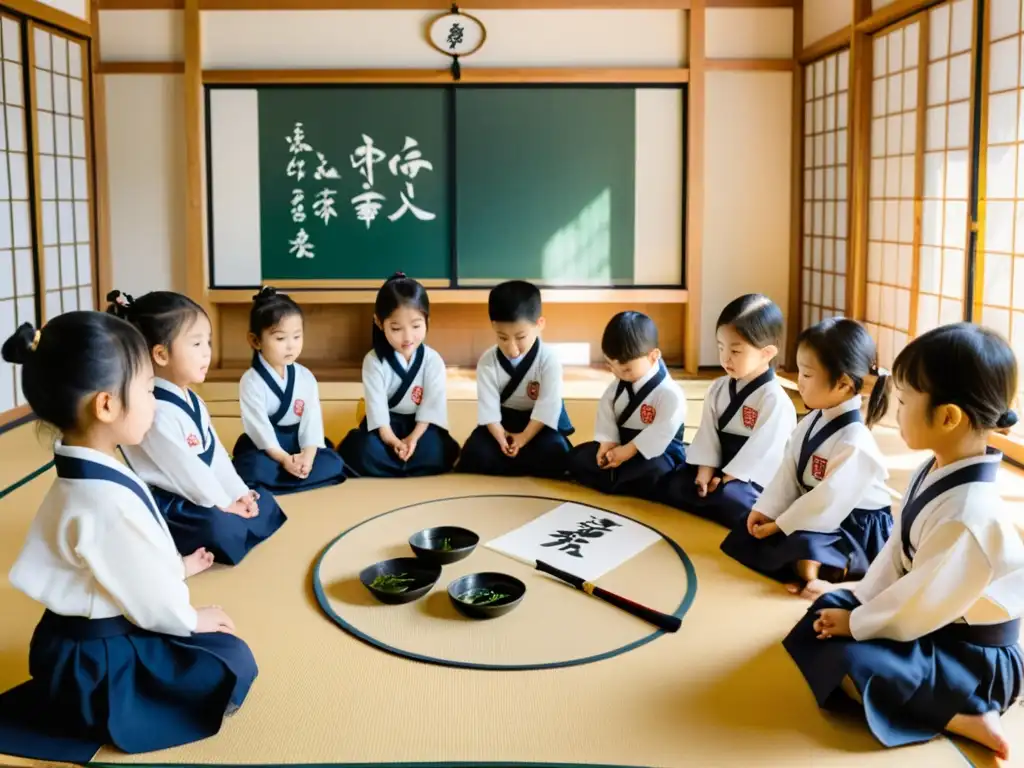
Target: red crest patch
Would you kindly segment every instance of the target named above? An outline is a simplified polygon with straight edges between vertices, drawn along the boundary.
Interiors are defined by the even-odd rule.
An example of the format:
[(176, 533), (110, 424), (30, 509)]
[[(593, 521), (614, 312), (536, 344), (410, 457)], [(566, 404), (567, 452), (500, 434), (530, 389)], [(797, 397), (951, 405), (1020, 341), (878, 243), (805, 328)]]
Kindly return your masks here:
[(742, 411), (742, 419), (744, 427), (752, 430), (756, 424), (759, 414), (757, 410), (747, 406), (743, 406)]
[(640, 408), (640, 418), (642, 423), (646, 425), (652, 424), (656, 416), (656, 409), (652, 406), (644, 404)]
[(200, 441), (198, 437), (194, 434), (189, 434), (186, 438), (186, 442), (189, 447), (196, 447), (200, 445)]
[(540, 381), (529, 381), (526, 392), (529, 399), (536, 401), (538, 399), (540, 392)]
[(293, 410), (294, 414), (301, 417), (304, 411), (304, 401), (300, 399), (294, 400)]
[(828, 464), (827, 459), (816, 455), (812, 457), (811, 466), (812, 475), (815, 479), (820, 481), (824, 479)]
[(420, 386), (413, 386), (411, 393), (411, 398), (413, 402), (417, 405), (421, 404), (423, 396), (423, 388)]

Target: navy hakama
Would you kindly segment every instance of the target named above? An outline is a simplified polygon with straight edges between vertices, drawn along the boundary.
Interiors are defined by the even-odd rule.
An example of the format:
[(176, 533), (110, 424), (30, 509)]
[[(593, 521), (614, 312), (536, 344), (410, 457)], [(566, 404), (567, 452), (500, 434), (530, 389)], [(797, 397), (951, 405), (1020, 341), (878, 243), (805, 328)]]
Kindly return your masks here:
[[(326, 440), (326, 447), (318, 447), (309, 475), (302, 479), (288, 472), (264, 451), (257, 448), (250, 436), (244, 432), (237, 440), (233, 450), (233, 464), (240, 477), (251, 488), (262, 488), (278, 495), (292, 493), (340, 484), (345, 480), (344, 463), (330, 442)], [(279, 408), (268, 417), (281, 450), (290, 455), (300, 454), (303, 449), (299, 437), (301, 422), (290, 425), (281, 425), (282, 420), (292, 410), (295, 394), (296, 374), (294, 365), (288, 365), (285, 389), (276, 382), (259, 359), (254, 354), (253, 369), (279, 401)]]
[[(202, 507), (179, 495), (152, 485), (150, 490), (181, 554), (188, 555), (203, 546), (213, 554), (216, 562), (237, 566), (249, 551), (277, 531), (288, 520), (271, 493), (257, 488), (259, 515), (249, 519), (214, 507)], [(194, 393), (190, 393), (193, 401), (191, 408), (180, 398), (164, 389), (156, 388), (154, 392), (156, 398), (176, 405), (190, 415), (202, 429), (198, 401)], [(205, 465), (211, 466), (216, 448), (216, 439), (211, 429), (205, 433), (205, 439), (209, 444), (199, 456)]]
[(890, 506), (877, 510), (853, 510), (837, 530), (827, 532), (795, 531), (787, 535), (781, 531), (764, 539), (756, 539), (746, 529), (746, 518), (731, 531), (719, 547), (723, 552), (747, 567), (782, 582), (793, 582), (795, 563), (804, 560), (816, 562), (842, 575), (841, 579), (826, 579), (832, 581), (862, 579), (870, 564), (882, 549), (893, 527), (893, 518)]
[(1024, 658), (1018, 643), (1020, 619), (989, 625), (952, 624), (908, 643), (884, 639), (858, 641), (845, 636), (818, 640), (813, 628), (819, 610), (829, 608), (852, 610), (861, 604), (849, 590), (838, 590), (819, 597), (782, 643), (805, 677), (820, 707), (831, 710), (850, 711), (858, 707), (840, 688), (843, 678), (849, 676), (863, 700), (863, 711), (872, 734), (887, 748), (924, 742), (942, 733), (950, 720), (957, 714), (982, 714), (995, 710), (1003, 714), (1020, 695), (1024, 678)]
[(29, 670), (32, 679), (0, 696), (0, 753), (41, 760), (86, 763), (102, 747), (109, 744), (127, 753), (144, 753), (177, 746), (214, 736), (219, 730), (225, 715), (240, 707), (257, 675), (257, 665), (249, 648), (239, 637), (225, 633), (197, 633), (185, 638), (144, 631), (123, 617), (93, 620), (81, 617), (67, 617), (46, 611), (37, 626), (30, 645)]
[[(566, 474), (569, 454), (572, 447), (567, 437), (575, 432), (567, 415), (564, 411), (557, 431), (545, 425), (513, 458), (505, 454), (486, 426), (476, 426), (463, 447), (457, 468), (458, 472), (486, 475), (512, 476), (528, 476), (553, 479), (560, 479)], [(502, 425), (507, 433), (521, 433), (528, 426), (532, 413), (501, 407)]]

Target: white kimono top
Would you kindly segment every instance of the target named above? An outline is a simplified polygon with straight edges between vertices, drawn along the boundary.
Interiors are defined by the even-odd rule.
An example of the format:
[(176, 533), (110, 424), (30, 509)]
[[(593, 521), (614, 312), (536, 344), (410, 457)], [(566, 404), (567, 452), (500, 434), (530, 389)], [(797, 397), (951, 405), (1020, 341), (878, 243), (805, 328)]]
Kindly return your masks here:
[(664, 364), (659, 362), (641, 379), (631, 384), (617, 379), (611, 383), (599, 402), (595, 428), (596, 442), (622, 443), (624, 435), (620, 435), (619, 427), (639, 434), (626, 442), (633, 442), (641, 456), (649, 460), (663, 454), (673, 440), (682, 438), (686, 409), (686, 399), (682, 387), (669, 376)]
[(478, 425), (501, 423), (501, 407), (531, 413), (531, 418), (557, 431), (563, 407), (563, 383), (562, 366), (555, 353), (538, 339), (528, 352), (513, 360), (506, 358), (497, 346), (491, 347), (480, 357), (477, 368)]
[[(797, 425), (796, 409), (786, 391), (770, 370), (761, 376), (737, 380), (724, 376), (713, 382), (705, 399), (701, 423), (693, 441), (687, 449), (687, 464), (712, 467), (738, 480), (766, 487), (776, 474), (785, 454), (786, 444)], [(728, 461), (724, 460), (720, 432), (746, 439), (741, 449)]]
[(390, 425), (390, 412), (401, 414), (415, 414), (417, 422), (432, 424), (447, 431), (448, 425), (445, 365), (439, 353), (422, 343), (409, 362), (392, 349), (383, 361), (372, 349), (364, 358), (362, 372), (366, 413), (367, 430), (372, 431)]
[(197, 614), (190, 602), (184, 565), (165, 522), (144, 482), (122, 463), (93, 449), (65, 446), (58, 440), (54, 447), (57, 474), (32, 523), (24, 546), (9, 575), (10, 584), (58, 615), (104, 620), (122, 615), (141, 628), (155, 632), (184, 637), (196, 630)]
[(891, 506), (891, 497), (885, 485), (888, 474), (876, 442), (860, 416), (861, 397), (856, 396), (833, 408), (809, 413), (794, 430), (778, 472), (765, 489), (756, 506), (757, 511), (774, 520), (786, 535), (796, 531), (825, 532), (836, 530), (854, 509), (876, 510)]
[(929, 472), (934, 462), (928, 461), (915, 475), (903, 504), (900, 523), (853, 592), (863, 605), (853, 610), (850, 617), (851, 635), (858, 640), (881, 638), (909, 642), (957, 621), (973, 625), (996, 624), (1020, 617), (1024, 611), (1024, 541), (1007, 513), (995, 481), (1001, 455), (991, 450), (987, 455), (969, 458)]
[(132, 469), (148, 484), (178, 495), (199, 506), (224, 509), (250, 491), (236, 471), (225, 449), (217, 437), (205, 404), (195, 393), (183, 390), (163, 379), (155, 378), (157, 402), (154, 423), (139, 446), (125, 446), (121, 448)]
[(324, 425), (316, 379), (308, 369), (297, 363), (289, 364), (284, 379), (259, 355), (250, 369), (243, 374), (239, 384), (242, 426), (258, 450), (282, 450), (273, 427), (290, 427), (298, 424), (298, 437), (300, 448), (325, 447)]

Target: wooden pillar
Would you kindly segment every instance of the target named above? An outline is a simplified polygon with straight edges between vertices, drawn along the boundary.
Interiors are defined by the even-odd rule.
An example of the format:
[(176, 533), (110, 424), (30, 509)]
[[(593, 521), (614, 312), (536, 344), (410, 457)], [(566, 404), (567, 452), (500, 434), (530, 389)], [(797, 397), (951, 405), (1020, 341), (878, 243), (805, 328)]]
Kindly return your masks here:
[(685, 282), (688, 293), (684, 334), (684, 365), (687, 373), (696, 375), (700, 362), (701, 326), (701, 297), (705, 160), (704, 144), (705, 126), (705, 78), (706, 64), (705, 47), (706, 39), (705, 24), (706, 0), (692, 0), (689, 16), (689, 75), (687, 117), (688, 122), (686, 240)]

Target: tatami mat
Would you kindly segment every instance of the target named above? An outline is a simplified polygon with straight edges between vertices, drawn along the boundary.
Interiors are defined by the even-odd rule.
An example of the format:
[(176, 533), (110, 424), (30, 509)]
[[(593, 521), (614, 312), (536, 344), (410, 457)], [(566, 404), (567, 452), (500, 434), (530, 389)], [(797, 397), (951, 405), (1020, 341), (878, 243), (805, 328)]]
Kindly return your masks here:
[[(936, 767), (965, 765), (960, 752), (946, 739), (897, 752), (880, 750), (860, 723), (824, 716), (778, 642), (807, 606), (772, 582), (755, 577), (719, 555), (721, 528), (659, 506), (625, 499), (610, 499), (563, 483), (444, 476), (425, 480), (347, 482), (344, 486), (281, 499), (290, 522), (235, 569), (217, 568), (196, 578), (191, 585), (195, 605), (218, 603), (228, 610), (258, 659), (261, 674), (244, 709), (228, 720), (217, 738), (147, 756), (124, 756), (104, 749), (95, 759), (110, 762), (211, 764), (465, 762), (508, 761), (651, 766), (897, 766), (905, 762)], [(340, 532), (367, 518), (396, 507), (447, 496), (497, 493), (528, 494), (580, 500), (640, 519), (681, 544), (697, 571), (697, 594), (680, 630), (613, 659), (577, 667), (525, 672), (492, 672), (438, 667), (391, 656), (350, 636), (325, 617), (313, 599), (310, 568), (322, 549)], [(26, 647), (40, 609), (5, 583), (0, 588), (0, 610), (7, 620), (0, 629), (0, 687), (12, 686), (27, 675)], [(0, 561), (5, 569), (12, 562), (47, 483), (42, 478), (0, 500)], [(592, 600), (579, 593), (566, 593), (564, 600)]]
[[(339, 487), (279, 499), (290, 521), (235, 569), (217, 567), (191, 581), (194, 605), (223, 604), (254, 651), (261, 670), (248, 701), (214, 739), (151, 755), (126, 756), (104, 749), (95, 761), (142, 764), (248, 765), (328, 763), (338, 765), (462, 765), (783, 766), (996, 766), (986, 751), (943, 738), (918, 747), (883, 751), (861, 723), (821, 713), (779, 642), (808, 604), (723, 557), (717, 548), (725, 532), (709, 523), (658, 505), (596, 494), (566, 483), (455, 476), (417, 480), (352, 480)], [(481, 494), (541, 496), (589, 503), (646, 522), (682, 546), (696, 573), (697, 589), (680, 631), (603, 661), (552, 670), (485, 671), (424, 664), (388, 654), (348, 634), (323, 614), (312, 593), (312, 567), (324, 548), (342, 532), (372, 516), (422, 502), (423, 515), (388, 516), (387, 543), (351, 540), (339, 573), (352, 573), (386, 554), (398, 554), (407, 535), (445, 516), (429, 509), (437, 499)], [(11, 687), (27, 677), (27, 645), (42, 608), (0, 580), (0, 689)], [(6, 573), (20, 550), (33, 515), (54, 476), (51, 470), (0, 498), (0, 571)], [(630, 618), (582, 594), (564, 590), (568, 613), (584, 612), (588, 631), (599, 635), (606, 620), (609, 640), (625, 635)], [(51, 458), (30, 425), (0, 436), (0, 466), (17, 459), (32, 472)], [(230, 448), (241, 427), (230, 385), (215, 384), (204, 390), (222, 438)], [(922, 458), (907, 451), (892, 428), (878, 427), (875, 434), (890, 463), (893, 487), (900, 489)], [(666, 610), (673, 607), (660, 582), (646, 587), (644, 578), (626, 568), (602, 582)], [(475, 424), (475, 402), (459, 397), (451, 400), (452, 435), (463, 440)], [(595, 402), (584, 394), (566, 404), (583, 440), (591, 435)], [(1024, 765), (1024, 709), (1017, 707), (1004, 718), (1016, 753), (1009, 765)], [(1000, 486), (1010, 499), (1024, 498), (1024, 481), (1017, 471), (1005, 468)], [(336, 400), (337, 431), (356, 422), (352, 397)], [(685, 382), (697, 414), (706, 383)], [(513, 631), (512, 614), (489, 625), (486, 632)], [(529, 631), (542, 635), (557, 628), (539, 620)], [(0, 756), (1, 765), (29, 764)], [(507, 515), (516, 523), (523, 510)]]

